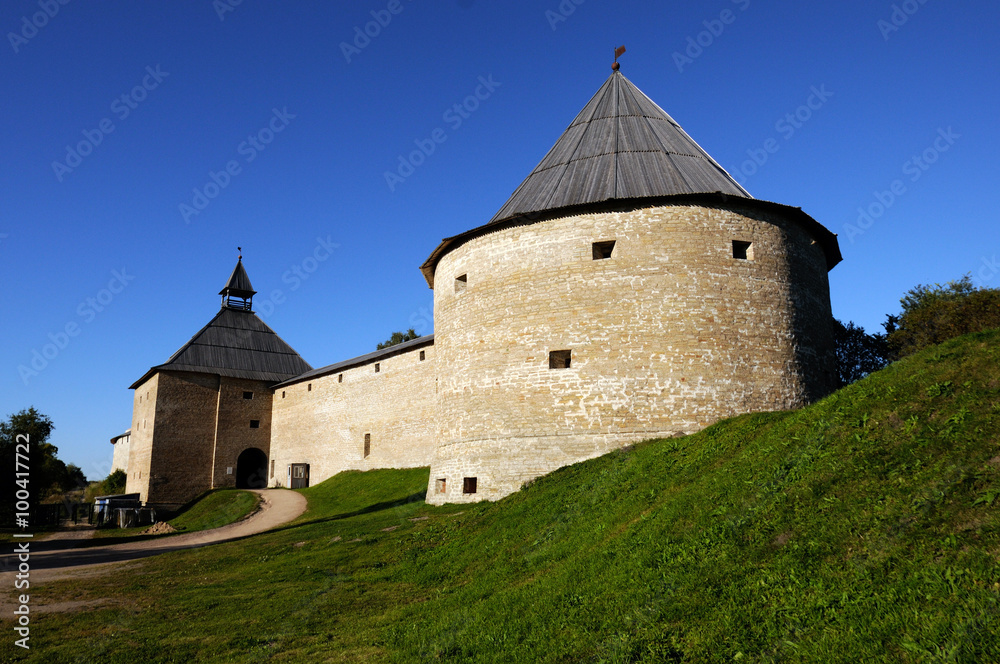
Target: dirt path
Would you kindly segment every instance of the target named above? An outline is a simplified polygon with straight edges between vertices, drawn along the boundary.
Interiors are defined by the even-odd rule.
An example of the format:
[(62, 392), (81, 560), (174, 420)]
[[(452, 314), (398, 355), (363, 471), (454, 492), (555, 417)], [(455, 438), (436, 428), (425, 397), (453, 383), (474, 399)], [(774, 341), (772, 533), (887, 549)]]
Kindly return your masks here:
[[(83, 548), (76, 548), (80, 540), (88, 536), (85, 530), (77, 529), (43, 541), (33, 542), (30, 548), (30, 580), (32, 584), (68, 577), (92, 576), (107, 573), (119, 567), (109, 564), (137, 559), (177, 550), (195, 548), (257, 534), (289, 522), (303, 513), (307, 505), (305, 498), (299, 493), (281, 489), (255, 490), (261, 497), (260, 508), (246, 519), (216, 529), (149, 540)], [(0, 579), (0, 588), (14, 588), (14, 571), (6, 571), (11, 561), (16, 567), (16, 558), (5, 551), (7, 561)]]

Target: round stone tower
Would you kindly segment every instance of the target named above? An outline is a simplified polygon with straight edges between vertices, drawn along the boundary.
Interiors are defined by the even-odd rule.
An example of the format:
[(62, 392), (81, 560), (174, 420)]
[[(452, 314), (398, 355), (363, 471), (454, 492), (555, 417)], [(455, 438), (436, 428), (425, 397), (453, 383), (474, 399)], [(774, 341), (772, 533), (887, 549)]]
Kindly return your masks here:
[(721, 418), (749, 412), (796, 408), (829, 392), (836, 386), (827, 272), (841, 259), (836, 237), (801, 210), (752, 198), (664, 112), (616, 69), (541, 162), (488, 224), (443, 241), (421, 268), (434, 291), (440, 442), (431, 470), (428, 503), (458, 502), (501, 498), (541, 474), (639, 440), (695, 432)]

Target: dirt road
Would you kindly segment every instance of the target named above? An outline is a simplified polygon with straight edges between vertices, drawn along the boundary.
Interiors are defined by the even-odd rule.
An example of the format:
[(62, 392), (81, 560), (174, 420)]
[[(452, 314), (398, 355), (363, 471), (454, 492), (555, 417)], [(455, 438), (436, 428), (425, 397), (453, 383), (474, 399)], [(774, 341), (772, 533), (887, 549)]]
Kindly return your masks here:
[[(63, 578), (106, 573), (115, 568), (112, 564), (160, 554), (171, 551), (194, 548), (245, 537), (271, 529), (293, 520), (306, 510), (306, 500), (301, 494), (284, 489), (255, 490), (262, 497), (259, 509), (246, 519), (215, 529), (148, 540), (82, 548), (78, 548), (85, 534), (80, 531), (70, 531), (30, 544), (30, 580), (32, 584)], [(15, 571), (5, 571), (17, 566), (16, 556), (6, 552), (4, 570), (0, 577), (0, 588), (13, 588)], [(13, 550), (16, 544), (12, 544), (9, 549)]]

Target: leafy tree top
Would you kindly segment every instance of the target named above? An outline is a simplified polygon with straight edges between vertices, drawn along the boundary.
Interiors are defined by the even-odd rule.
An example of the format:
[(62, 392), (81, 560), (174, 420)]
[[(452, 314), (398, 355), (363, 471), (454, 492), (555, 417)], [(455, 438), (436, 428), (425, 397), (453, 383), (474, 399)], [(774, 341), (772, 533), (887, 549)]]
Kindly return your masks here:
[(408, 341), (415, 339), (419, 337), (414, 328), (410, 328), (405, 333), (397, 331), (392, 333), (391, 337), (387, 341), (377, 344), (377, 350), (381, 350)]
[(885, 325), (890, 350), (895, 357), (902, 357), (957, 336), (1000, 327), (1000, 289), (977, 288), (972, 284), (971, 276), (967, 275), (960, 279), (943, 284), (919, 285), (907, 292), (900, 301), (902, 312), (898, 315), (888, 315)]

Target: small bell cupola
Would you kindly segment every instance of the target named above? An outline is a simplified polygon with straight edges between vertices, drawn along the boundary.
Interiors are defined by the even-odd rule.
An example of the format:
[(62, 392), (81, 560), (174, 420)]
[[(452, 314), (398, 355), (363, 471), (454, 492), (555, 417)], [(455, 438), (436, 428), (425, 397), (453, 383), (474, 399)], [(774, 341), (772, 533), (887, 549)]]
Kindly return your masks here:
[(226, 285), (220, 292), (222, 299), (222, 307), (227, 308), (248, 311), (252, 311), (252, 296), (257, 293), (253, 289), (246, 271), (242, 264), (242, 255), (240, 247), (240, 254), (237, 263)]

